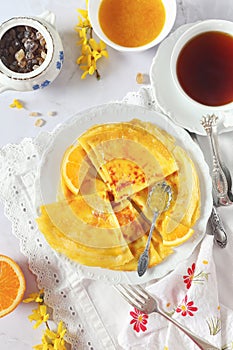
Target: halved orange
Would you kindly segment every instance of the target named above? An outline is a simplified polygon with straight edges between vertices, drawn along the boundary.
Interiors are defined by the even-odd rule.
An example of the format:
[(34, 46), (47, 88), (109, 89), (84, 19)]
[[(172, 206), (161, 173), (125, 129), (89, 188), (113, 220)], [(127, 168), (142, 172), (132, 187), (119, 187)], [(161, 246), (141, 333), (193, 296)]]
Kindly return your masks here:
[(0, 255), (0, 318), (8, 314), (14, 310), (19, 304), (22, 301), (26, 287), (24, 275), (21, 269), (17, 263), (10, 258), (4, 255)]

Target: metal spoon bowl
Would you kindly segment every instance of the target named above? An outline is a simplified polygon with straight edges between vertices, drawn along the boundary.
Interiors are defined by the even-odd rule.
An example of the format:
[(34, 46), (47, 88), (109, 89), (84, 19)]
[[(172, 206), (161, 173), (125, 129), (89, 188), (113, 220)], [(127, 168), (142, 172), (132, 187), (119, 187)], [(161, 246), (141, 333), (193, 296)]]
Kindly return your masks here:
[(154, 213), (153, 218), (148, 237), (146, 246), (143, 253), (140, 255), (138, 263), (138, 268), (137, 270), (140, 277), (146, 272), (148, 266), (149, 260), (149, 252), (150, 244), (155, 225), (157, 219), (159, 215), (160, 214), (168, 209), (170, 205), (172, 198), (172, 191), (170, 186), (164, 181), (159, 183), (158, 183), (153, 186), (149, 194), (147, 203), (150, 208)]
[(229, 198), (232, 203), (233, 201), (232, 184), (232, 179), (231, 174), (227, 166), (221, 161), (220, 163), (223, 171), (226, 177), (226, 178), (228, 185), (228, 191), (227, 193)]

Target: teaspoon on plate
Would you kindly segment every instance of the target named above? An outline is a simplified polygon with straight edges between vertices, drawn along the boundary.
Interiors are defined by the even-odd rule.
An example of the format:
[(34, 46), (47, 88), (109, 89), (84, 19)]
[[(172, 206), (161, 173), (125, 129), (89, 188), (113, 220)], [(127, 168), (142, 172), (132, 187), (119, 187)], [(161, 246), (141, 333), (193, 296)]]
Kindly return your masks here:
[(143, 253), (140, 255), (138, 263), (138, 268), (137, 270), (140, 277), (146, 272), (148, 266), (149, 260), (149, 252), (150, 244), (155, 225), (156, 221), (157, 217), (158, 219), (159, 214), (165, 211), (169, 208), (171, 202), (172, 196), (172, 191), (170, 186), (164, 181), (158, 183), (153, 186), (149, 194), (148, 199), (148, 204), (151, 209), (154, 213), (153, 218), (151, 225), (150, 230), (148, 237), (146, 246)]

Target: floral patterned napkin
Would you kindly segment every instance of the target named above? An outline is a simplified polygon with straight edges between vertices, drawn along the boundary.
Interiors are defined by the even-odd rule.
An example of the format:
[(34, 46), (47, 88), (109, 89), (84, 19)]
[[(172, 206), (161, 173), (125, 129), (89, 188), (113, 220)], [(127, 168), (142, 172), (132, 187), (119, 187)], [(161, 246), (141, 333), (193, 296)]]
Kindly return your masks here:
[[(233, 349), (233, 311), (219, 304), (215, 266), (212, 254), (213, 250), (213, 236), (206, 235), (203, 241), (190, 257), (178, 265), (176, 269), (164, 278), (147, 286), (146, 289), (160, 301), (160, 305), (167, 314), (173, 317), (196, 334), (205, 339), (215, 346), (222, 350), (228, 350)], [(149, 315), (144, 314), (138, 310), (128, 306), (127, 311), (127, 321), (124, 328), (118, 338), (119, 343), (123, 349), (137, 350), (141, 349), (166, 350), (190, 350), (199, 349), (186, 335), (171, 323), (159, 315), (154, 313)]]

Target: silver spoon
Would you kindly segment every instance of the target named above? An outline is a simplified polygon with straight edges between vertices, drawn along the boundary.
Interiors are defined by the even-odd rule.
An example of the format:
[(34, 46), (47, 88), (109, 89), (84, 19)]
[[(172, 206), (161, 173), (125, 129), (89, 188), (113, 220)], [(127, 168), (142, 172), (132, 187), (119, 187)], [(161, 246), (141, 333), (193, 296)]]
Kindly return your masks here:
[[(217, 131), (216, 125), (213, 125), (212, 132), (213, 137), (214, 139), (215, 145), (218, 155), (218, 160), (221, 167), (225, 175), (228, 187), (227, 195), (231, 202), (233, 202), (232, 184), (232, 179), (230, 171), (223, 161), (221, 159), (219, 153), (219, 147)], [(220, 201), (219, 206), (224, 205)]]
[(222, 162), (220, 163), (223, 171), (226, 177), (226, 178), (228, 185), (228, 196), (232, 203), (233, 201), (232, 184), (232, 179), (231, 174), (228, 168), (225, 164), (225, 163)]
[(138, 263), (138, 268), (137, 270), (140, 277), (146, 272), (148, 266), (149, 260), (149, 252), (150, 244), (155, 225), (156, 221), (157, 217), (158, 219), (159, 214), (165, 211), (169, 208), (172, 197), (172, 193), (171, 188), (164, 180), (162, 183), (159, 183), (155, 184), (151, 190), (148, 197), (148, 201), (147, 202), (149, 206), (154, 213), (153, 218), (148, 237), (146, 246), (143, 253), (140, 255)]
[(224, 172), (221, 165), (222, 164), (220, 160), (218, 148), (218, 144), (216, 141), (216, 124), (218, 117), (213, 114), (213, 115), (202, 116), (201, 123), (205, 130), (209, 139), (212, 152), (213, 162), (212, 178), (213, 186), (213, 191), (220, 205), (227, 206), (233, 203), (228, 196), (228, 183)]
[[(213, 194), (213, 204), (212, 211), (210, 216), (209, 221), (211, 228), (211, 234), (213, 234), (215, 243), (222, 248), (225, 248), (227, 244), (227, 234), (220, 216), (216, 208), (220, 206), (220, 204), (215, 196), (214, 191)], [(228, 185), (228, 195), (230, 199), (229, 191), (231, 192), (232, 183), (231, 176), (231, 174), (229, 178), (229, 176), (226, 171), (226, 169), (230, 173), (228, 168), (223, 166), (223, 164), (221, 163), (223, 171), (224, 171)], [(196, 134), (193, 132), (188, 131), (190, 130), (186, 130), (190, 135), (195, 143), (201, 148), (200, 144)]]
[[(232, 179), (231, 174), (229, 169), (225, 164), (219, 157), (219, 163), (222, 169), (222, 170), (225, 175), (228, 187), (228, 191), (227, 193), (229, 198), (232, 203), (233, 201), (232, 184)], [(198, 145), (201, 148), (196, 134), (195, 133), (190, 131), (186, 129), (185, 129), (190, 135), (192, 138)], [(215, 130), (212, 131), (214, 131), (213, 135), (215, 138), (215, 143), (217, 144), (217, 148), (219, 148), (218, 143), (218, 137), (217, 139)], [(218, 203), (218, 206), (221, 206), (221, 203)]]
[(209, 222), (211, 226), (211, 233), (213, 234), (215, 243), (222, 248), (225, 248), (227, 244), (227, 236), (225, 228), (224, 229), (223, 223), (219, 214), (216, 208), (217, 206), (214, 200), (214, 205), (213, 205), (211, 214), (209, 220)]

